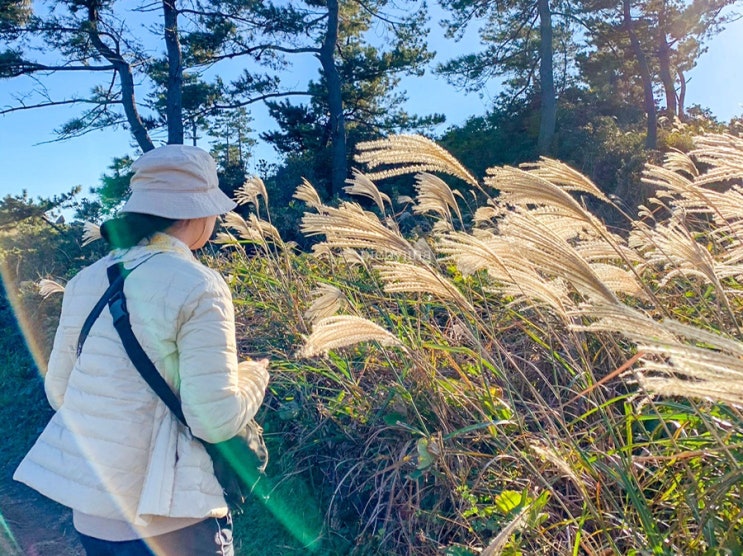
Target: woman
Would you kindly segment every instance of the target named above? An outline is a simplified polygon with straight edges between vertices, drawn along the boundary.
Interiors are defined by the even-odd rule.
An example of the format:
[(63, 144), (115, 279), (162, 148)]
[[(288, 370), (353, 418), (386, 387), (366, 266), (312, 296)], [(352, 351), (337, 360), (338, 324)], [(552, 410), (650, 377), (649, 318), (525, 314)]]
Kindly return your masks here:
[[(13, 477), (73, 510), (73, 521), (88, 555), (171, 555), (232, 554), (231, 519), (219, 484), (214, 476), (211, 459), (195, 436), (213, 444), (231, 438), (244, 429), (261, 405), (268, 379), (266, 362), (238, 365), (231, 294), (221, 275), (199, 263), (190, 251), (203, 247), (213, 233), (216, 217), (233, 209), (235, 204), (219, 190), (215, 162), (207, 152), (192, 146), (168, 145), (147, 152), (132, 165), (131, 195), (118, 218), (105, 223), (100, 231), (113, 248), (110, 254), (80, 272), (66, 286), (60, 320), (45, 379), (46, 394), (56, 413)], [(121, 262), (131, 272), (123, 284), (133, 332), (160, 373), (179, 397), (190, 431), (184, 427), (144, 381), (127, 356), (107, 309), (96, 320), (78, 357), (75, 351), (82, 324), (108, 286), (107, 267)]]

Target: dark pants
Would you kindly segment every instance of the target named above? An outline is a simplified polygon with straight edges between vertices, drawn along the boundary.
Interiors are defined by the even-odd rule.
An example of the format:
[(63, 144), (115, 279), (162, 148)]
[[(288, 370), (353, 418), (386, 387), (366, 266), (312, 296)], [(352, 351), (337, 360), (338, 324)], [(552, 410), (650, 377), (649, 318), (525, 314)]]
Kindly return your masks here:
[(231, 515), (224, 518), (218, 519), (211, 518), (182, 529), (152, 537), (127, 541), (108, 541), (99, 539), (78, 533), (87, 556), (234, 556)]

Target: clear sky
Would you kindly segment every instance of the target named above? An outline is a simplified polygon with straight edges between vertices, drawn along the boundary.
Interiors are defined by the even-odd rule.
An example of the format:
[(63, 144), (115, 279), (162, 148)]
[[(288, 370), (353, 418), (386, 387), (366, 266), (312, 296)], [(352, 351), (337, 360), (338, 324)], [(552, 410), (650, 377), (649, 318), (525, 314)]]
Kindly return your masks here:
[[(81, 110), (78, 106), (21, 111), (0, 117), (0, 196), (19, 193), (25, 188), (32, 197), (53, 195), (67, 191), (80, 184), (85, 192), (96, 185), (114, 156), (135, 153), (129, 134), (124, 130), (96, 132), (63, 142), (48, 143), (53, 139), (53, 130)], [(731, 24), (709, 43), (709, 50), (700, 60), (697, 68), (689, 73), (686, 105), (699, 104), (710, 109), (723, 122), (743, 112), (743, 19)], [(447, 125), (462, 123), (468, 116), (484, 114), (495, 90), (482, 95), (460, 93), (441, 78), (428, 72), (423, 78), (404, 78), (402, 85), (409, 97), (407, 110), (421, 115), (437, 112), (447, 115)], [(14, 104), (11, 94), (25, 89), (24, 84), (17, 80), (0, 82), (0, 107)], [(274, 124), (261, 107), (253, 107), (254, 126), (259, 132)], [(81, 84), (80, 75), (54, 77), (59, 80), (56, 87), (68, 87), (72, 81), (80, 91), (87, 92), (88, 87)], [(437, 60), (442, 61), (450, 57), (455, 46), (439, 40)], [(270, 159), (274, 156), (270, 147), (259, 145), (254, 158)], [(317, 62), (308, 58), (307, 74), (316, 75)], [(463, 52), (474, 50), (475, 38), (473, 32)], [(54, 83), (48, 89), (55, 91)]]

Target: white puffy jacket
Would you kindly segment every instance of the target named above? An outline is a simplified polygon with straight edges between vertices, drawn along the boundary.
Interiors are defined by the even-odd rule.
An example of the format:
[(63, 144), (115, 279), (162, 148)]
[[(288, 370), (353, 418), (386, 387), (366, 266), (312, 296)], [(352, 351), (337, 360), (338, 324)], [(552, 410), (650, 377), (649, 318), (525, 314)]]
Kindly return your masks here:
[(227, 508), (207, 453), (143, 380), (127, 356), (106, 307), (92, 328), (80, 357), (76, 359), (76, 345), (83, 322), (108, 285), (106, 267), (123, 260), (126, 268), (138, 267), (125, 279), (124, 290), (134, 333), (161, 374), (180, 397), (183, 411), (193, 435), (212, 443), (227, 440), (243, 429), (261, 405), (269, 375), (257, 364), (251, 372), (238, 370), (233, 309), (229, 288), (219, 274), (197, 262), (185, 244), (165, 234), (157, 234), (149, 244), (115, 252), (81, 271), (66, 286), (59, 325), (44, 382), (47, 396), (56, 413), (16, 471), (14, 478), (64, 505), (90, 515), (145, 525), (151, 516), (195, 518), (224, 516)]

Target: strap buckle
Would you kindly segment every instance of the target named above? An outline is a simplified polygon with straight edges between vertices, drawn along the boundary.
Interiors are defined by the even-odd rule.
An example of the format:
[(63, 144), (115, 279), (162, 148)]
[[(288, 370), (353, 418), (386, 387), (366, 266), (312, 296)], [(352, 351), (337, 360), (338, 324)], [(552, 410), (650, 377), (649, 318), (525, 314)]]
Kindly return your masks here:
[(119, 291), (112, 296), (112, 297), (109, 301), (109, 307), (115, 327), (122, 319), (127, 319), (129, 315), (127, 310), (125, 296), (123, 295), (123, 291)]

